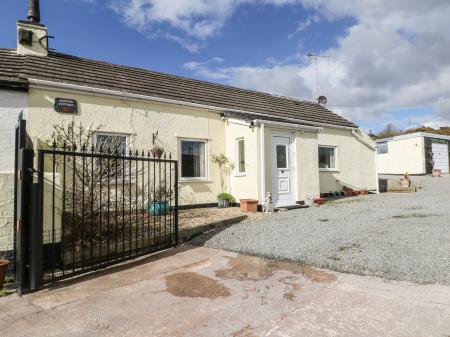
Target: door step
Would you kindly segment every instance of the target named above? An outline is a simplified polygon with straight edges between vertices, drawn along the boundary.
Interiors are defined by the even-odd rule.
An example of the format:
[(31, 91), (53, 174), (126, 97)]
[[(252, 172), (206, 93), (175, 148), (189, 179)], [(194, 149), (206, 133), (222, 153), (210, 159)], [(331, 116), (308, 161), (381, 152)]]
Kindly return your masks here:
[(291, 205), (289, 206), (285, 206), (275, 207), (275, 211), (286, 211), (296, 209), (307, 208), (310, 206), (304, 205)]

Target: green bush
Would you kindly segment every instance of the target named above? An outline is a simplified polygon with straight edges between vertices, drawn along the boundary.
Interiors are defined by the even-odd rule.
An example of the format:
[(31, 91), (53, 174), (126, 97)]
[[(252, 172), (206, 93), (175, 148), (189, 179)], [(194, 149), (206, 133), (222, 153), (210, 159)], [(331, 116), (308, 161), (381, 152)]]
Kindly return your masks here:
[(231, 203), (234, 203), (236, 201), (233, 195), (232, 195), (228, 193), (222, 193), (217, 196), (218, 201), (219, 200), (227, 200)]

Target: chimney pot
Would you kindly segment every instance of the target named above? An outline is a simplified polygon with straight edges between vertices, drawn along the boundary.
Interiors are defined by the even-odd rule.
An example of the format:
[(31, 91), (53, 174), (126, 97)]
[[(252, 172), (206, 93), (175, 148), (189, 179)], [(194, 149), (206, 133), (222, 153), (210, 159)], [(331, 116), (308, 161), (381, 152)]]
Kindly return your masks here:
[(29, 0), (28, 5), (28, 10), (27, 17), (29, 22), (34, 23), (40, 23), (40, 7), (39, 0)]

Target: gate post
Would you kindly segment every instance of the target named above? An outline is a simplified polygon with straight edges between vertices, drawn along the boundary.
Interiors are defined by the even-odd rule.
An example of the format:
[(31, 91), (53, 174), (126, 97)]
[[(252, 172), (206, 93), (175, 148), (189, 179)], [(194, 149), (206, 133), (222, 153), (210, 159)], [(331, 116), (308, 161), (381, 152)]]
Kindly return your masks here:
[(16, 281), (17, 291), (19, 295), (30, 289), (29, 276), (29, 260), (30, 252), (29, 248), (30, 228), (30, 219), (31, 201), (30, 197), (33, 171), (33, 158), (34, 154), (33, 150), (21, 148), (18, 152), (18, 167), (16, 185), (16, 221), (15, 225), (16, 239)]
[(176, 162), (175, 166), (174, 164), (175, 172), (175, 205), (174, 214), (175, 218), (174, 225), (175, 237), (175, 241), (174, 245), (178, 247), (179, 241), (179, 193), (178, 188), (179, 190), (178, 167), (178, 162)]
[(30, 239), (29, 243), (30, 249), (30, 290), (33, 291), (39, 289), (43, 282), (43, 195), (44, 183), (43, 179), (44, 165), (44, 157), (42, 152), (38, 150), (38, 182), (31, 185), (31, 198), (32, 202), (31, 213), (32, 218), (31, 222)]

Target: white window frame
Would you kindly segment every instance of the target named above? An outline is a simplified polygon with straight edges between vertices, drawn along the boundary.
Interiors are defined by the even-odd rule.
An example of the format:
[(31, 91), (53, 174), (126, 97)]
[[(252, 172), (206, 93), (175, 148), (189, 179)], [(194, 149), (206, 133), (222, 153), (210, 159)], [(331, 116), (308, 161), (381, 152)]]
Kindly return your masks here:
[[(129, 134), (117, 132), (110, 132), (96, 131), (92, 136), (92, 140), (94, 148), (97, 149), (97, 137), (100, 135), (104, 136), (117, 137), (124, 137), (126, 142), (125, 143), (125, 147), (126, 147), (124, 156), (129, 156), (130, 154), (130, 141), (131, 135)], [(130, 182), (130, 173), (128, 168), (124, 173), (124, 181), (122, 175), (119, 175), (117, 178), (120, 179), (126, 183), (131, 183), (135, 180), (133, 176)], [(114, 155), (115, 153), (113, 149), (111, 149), (111, 155)], [(107, 149), (103, 149), (104, 153), (106, 153)], [(122, 156), (121, 152), (118, 156)], [(115, 179), (116, 178), (111, 178), (111, 179)]]
[[(335, 163), (335, 167), (333, 168), (321, 168), (319, 167), (319, 171), (326, 172), (335, 172), (339, 171), (338, 158), (338, 148), (337, 146), (325, 145), (319, 145), (318, 148), (318, 153), (319, 155), (320, 148), (330, 148), (334, 150)], [(319, 161), (318, 164), (319, 165)]]
[[(388, 154), (389, 152), (389, 144), (386, 140), (386, 142), (381, 142), (377, 144), (377, 154)], [(380, 149), (385, 146), (386, 149), (385, 152), (380, 152)]]
[(117, 132), (108, 132), (98, 131), (93, 134), (93, 144), (96, 149), (97, 143), (97, 138), (99, 135), (106, 136), (114, 137), (116, 136), (125, 137), (126, 141), (126, 148), (125, 155), (127, 155), (129, 154), (130, 146), (130, 137), (131, 135), (129, 134)]
[[(178, 138), (178, 156), (179, 162), (178, 166), (179, 170), (178, 177), (180, 182), (209, 182), (209, 155), (208, 140), (199, 138)], [(204, 147), (205, 155), (205, 177), (182, 177), (182, 141), (198, 142), (202, 142), (206, 145)]]
[[(246, 174), (246, 160), (245, 156), (246, 152), (245, 139), (244, 137), (239, 137), (241, 138), (236, 138), (236, 167), (235, 176), (245, 176)], [(244, 142), (244, 171), (240, 171), (240, 157), (239, 144), (241, 141)]]

